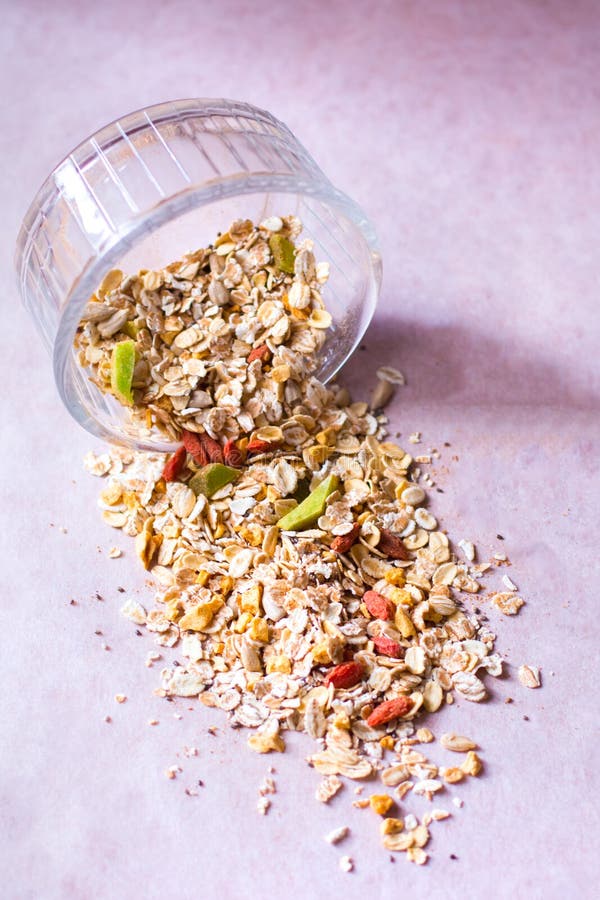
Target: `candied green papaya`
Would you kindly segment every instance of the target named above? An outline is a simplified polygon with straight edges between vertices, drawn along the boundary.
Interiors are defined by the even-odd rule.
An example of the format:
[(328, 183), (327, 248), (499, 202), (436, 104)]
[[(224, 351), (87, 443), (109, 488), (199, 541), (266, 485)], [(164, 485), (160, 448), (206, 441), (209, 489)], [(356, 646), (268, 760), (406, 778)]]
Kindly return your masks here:
[(313, 525), (325, 511), (327, 498), (339, 487), (339, 479), (337, 475), (329, 475), (296, 507), (291, 510), (278, 521), (277, 525), (281, 530), (292, 531), (298, 531)]
[(127, 405), (132, 405), (133, 401), (132, 384), (135, 365), (135, 342), (132, 340), (125, 340), (117, 343), (113, 348), (111, 360), (111, 388), (116, 397), (123, 403)]
[(240, 476), (240, 471), (229, 466), (219, 463), (212, 463), (205, 466), (197, 472), (190, 481), (188, 486), (197, 496), (202, 494), (209, 498), (226, 485), (235, 480)]
[(294, 274), (295, 249), (294, 244), (287, 238), (280, 234), (276, 233), (269, 238), (269, 244), (275, 264), (281, 271), (290, 274)]

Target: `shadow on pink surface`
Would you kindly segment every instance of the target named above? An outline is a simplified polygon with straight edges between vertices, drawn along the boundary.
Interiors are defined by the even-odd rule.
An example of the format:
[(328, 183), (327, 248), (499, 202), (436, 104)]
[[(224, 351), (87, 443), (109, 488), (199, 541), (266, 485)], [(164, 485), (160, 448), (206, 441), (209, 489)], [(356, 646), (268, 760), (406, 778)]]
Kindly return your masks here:
[(432, 326), (420, 321), (408, 321), (376, 316), (363, 339), (361, 347), (343, 372), (342, 379), (357, 383), (359, 372), (364, 376), (364, 366), (357, 365), (363, 353), (374, 361), (367, 366), (368, 383), (374, 381), (376, 368), (385, 365), (400, 367), (408, 381), (403, 396), (405, 402), (429, 406), (438, 404), (495, 407), (531, 406), (597, 411), (600, 407), (600, 387), (590, 378), (587, 384), (581, 372), (559, 368), (547, 360), (533, 354), (527, 346), (513, 343), (507, 346), (501, 336), (474, 330), (472, 323), (461, 327), (454, 324)]

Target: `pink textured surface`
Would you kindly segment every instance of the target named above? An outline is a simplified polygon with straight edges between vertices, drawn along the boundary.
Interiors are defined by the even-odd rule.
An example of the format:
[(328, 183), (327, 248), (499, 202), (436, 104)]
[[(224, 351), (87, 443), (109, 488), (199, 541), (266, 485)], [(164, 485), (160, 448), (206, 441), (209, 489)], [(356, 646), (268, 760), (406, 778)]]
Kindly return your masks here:
[[(4, 240), (1, 250), (5, 319), (0, 356), (3, 374), (2, 626), (1, 802), (3, 895), (9, 898), (378, 897), (588, 898), (597, 880), (597, 568), (598, 459), (600, 455), (597, 244), (600, 227), (598, 84), (600, 13), (596, 2), (406, 2), (270, 4), (172, 2), (79, 4), (28, 2), (4, 5), (1, 62), (6, 88), (3, 96)], [(222, 717), (191, 703), (168, 704), (152, 695), (159, 673), (142, 665), (152, 642), (119, 616), (120, 586), (142, 600), (150, 594), (129, 545), (102, 524), (94, 504), (99, 482), (83, 473), (80, 460), (92, 443), (60, 407), (49, 364), (13, 287), (10, 243), (31, 196), (51, 166), (87, 133), (130, 109), (176, 96), (227, 96), (251, 101), (284, 118), (334, 181), (364, 205), (380, 233), (385, 272), (381, 304), (365, 344), (344, 375), (358, 397), (372, 386), (374, 368), (383, 361), (401, 367), (409, 380), (390, 409), (393, 431), (423, 431), (424, 445), (443, 449), (433, 507), (452, 536), (475, 540), (482, 557), (503, 548), (514, 562), (510, 572), (529, 603), (516, 620), (492, 618), (509, 677), (491, 684), (492, 700), (481, 706), (460, 702), (429, 723), (437, 735), (448, 728), (477, 737), (486, 763), (485, 776), (456, 791), (466, 800), (450, 821), (433, 829), (432, 860), (424, 871), (382, 852), (372, 812), (349, 809), (351, 788), (325, 809), (311, 798), (318, 777), (302, 762), (310, 746), (298, 737), (284, 757), (260, 758), (245, 749), (245, 735), (222, 728), (211, 738), (206, 729)], [(255, 813), (257, 787), (271, 763), (280, 789), (266, 819)], [(527, 692), (515, 680), (521, 662), (542, 666), (544, 689)], [(321, 838), (332, 827), (346, 823), (353, 829), (348, 843), (332, 849)], [(353, 855), (357, 871), (345, 876), (336, 866), (341, 852)], [(117, 541), (126, 555), (112, 562), (105, 551)], [(175, 782), (162, 774), (174, 762), (184, 769)], [(200, 779), (206, 784), (195, 798), (183, 793)], [(199, 747), (197, 759), (182, 756), (184, 745)], [(118, 691), (130, 697), (121, 707), (112, 699)]]

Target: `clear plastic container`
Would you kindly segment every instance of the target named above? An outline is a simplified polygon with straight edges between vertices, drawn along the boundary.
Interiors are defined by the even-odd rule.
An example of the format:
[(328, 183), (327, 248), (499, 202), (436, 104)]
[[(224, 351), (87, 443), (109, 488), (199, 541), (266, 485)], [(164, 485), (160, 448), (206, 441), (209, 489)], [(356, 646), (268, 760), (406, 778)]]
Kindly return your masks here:
[(109, 269), (117, 267), (128, 273), (144, 268), (158, 268), (211, 241), (237, 217), (259, 222), (268, 215), (297, 214), (305, 225), (303, 235), (314, 240), (317, 259), (330, 262), (331, 274), (323, 297), (333, 318), (333, 329), (323, 349), (317, 374), (324, 382), (331, 378), (350, 356), (363, 335), (374, 312), (381, 280), (381, 261), (373, 229), (359, 206), (335, 188), (286, 126), (266, 112), (245, 103), (219, 99), (192, 99), (163, 103), (132, 113), (100, 130), (76, 148), (51, 173), (33, 201), (23, 221), (17, 243), (16, 264), (21, 294), (53, 359), (56, 384), (67, 409), (86, 430), (106, 440), (147, 449), (169, 449), (163, 435), (137, 433), (126, 408), (109, 395), (103, 395), (78, 364), (72, 345), (83, 307)]

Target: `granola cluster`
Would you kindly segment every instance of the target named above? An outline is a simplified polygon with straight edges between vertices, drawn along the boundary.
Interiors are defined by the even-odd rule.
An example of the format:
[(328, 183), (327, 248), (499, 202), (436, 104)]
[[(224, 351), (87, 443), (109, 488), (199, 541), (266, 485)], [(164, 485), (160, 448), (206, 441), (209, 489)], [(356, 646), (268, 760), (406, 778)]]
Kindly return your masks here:
[[(182, 445), (173, 457), (118, 449), (86, 458), (88, 471), (108, 478), (99, 498), (104, 521), (134, 537), (137, 554), (160, 586), (151, 611), (130, 600), (123, 612), (155, 634), (158, 647), (178, 647), (179, 665), (162, 668), (162, 695), (194, 698), (226, 712), (232, 724), (252, 729), (248, 744), (257, 752), (284, 751), (286, 730), (303, 731), (318, 743), (308, 762), (324, 777), (316, 795), (326, 803), (338, 792), (344, 778), (377, 780), (390, 791), (354, 803), (372, 807), (382, 818), (382, 841), (387, 850), (403, 850), (413, 862), (424, 863), (431, 821), (448, 817), (448, 811), (435, 809), (420, 822), (386, 815), (409, 791), (432, 798), (447, 785), (478, 774), (482, 765), (470, 739), (446, 736), (443, 748), (466, 753), (461, 765), (442, 770), (412, 746), (434, 739), (428, 729), (415, 729), (414, 720), (423, 712), (433, 713), (456, 696), (478, 703), (487, 696), (483, 675), (500, 676), (503, 662), (494, 650), (495, 635), (464, 604), (463, 597), (478, 593), (487, 564), (477, 565), (472, 543), (459, 559), (428, 505), (413, 457), (385, 436), (385, 416), (337, 387), (326, 387), (310, 375), (329, 320), (318, 291), (326, 270), (315, 263), (309, 242), (298, 243), (288, 274), (275, 263), (267, 232), (297, 237), (300, 223), (290, 217), (261, 224), (236, 223), (215, 245), (161, 271), (123, 279), (91, 300), (78, 341), (84, 363), (92, 366), (97, 384), (109, 391), (108, 359), (121, 327), (133, 320), (140, 352), (134, 375), (134, 417), (146, 416)], [(498, 595), (503, 612), (513, 614), (523, 601), (512, 592)], [(329, 485), (320, 507), (310, 505), (324, 484)], [(264, 347), (268, 350), (247, 361), (253, 350)], [(99, 319), (95, 307), (111, 315)]]

